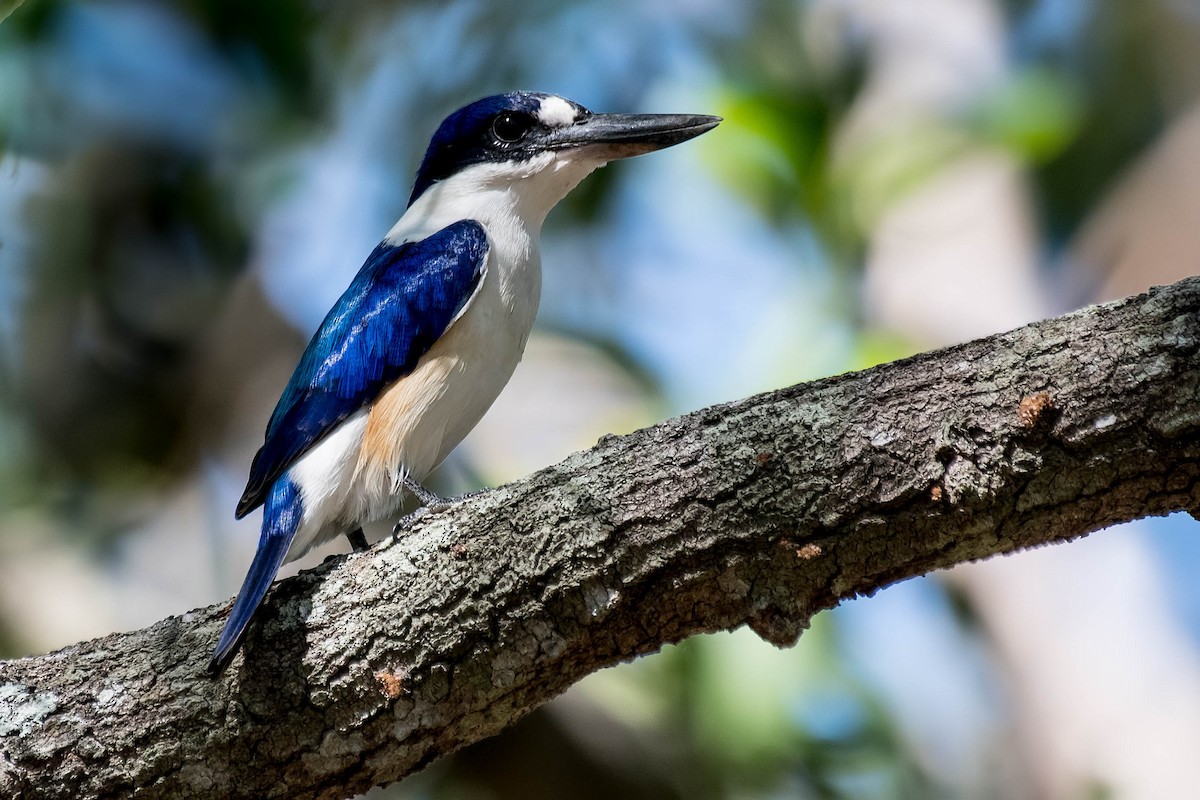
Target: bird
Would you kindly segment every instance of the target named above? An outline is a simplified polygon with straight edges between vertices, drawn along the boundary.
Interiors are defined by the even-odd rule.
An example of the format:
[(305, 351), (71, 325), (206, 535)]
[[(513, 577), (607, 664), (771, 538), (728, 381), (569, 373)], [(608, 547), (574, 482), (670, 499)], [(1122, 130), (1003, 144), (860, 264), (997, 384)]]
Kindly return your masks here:
[(641, 155), (689, 140), (715, 127), (722, 119), (711, 115), (597, 113), (555, 94), (519, 91), (485, 97), (452, 112), (438, 127), (422, 159), (404, 213), (376, 247), (312, 336), (272, 413), (235, 514), (238, 520), (263, 505), (263, 520), (257, 550), (216, 645), (208, 671), (219, 676), (234, 657), (282, 564), (343, 533), (357, 551), (366, 547), (361, 525), (398, 515), (406, 493), (415, 496), (423, 508), (436, 509), (454, 501), (429, 492), (421, 483), (475, 426), (505, 386), (521, 358), (533, 324), (541, 290), (540, 231), (548, 212), (590, 173), (611, 161)]

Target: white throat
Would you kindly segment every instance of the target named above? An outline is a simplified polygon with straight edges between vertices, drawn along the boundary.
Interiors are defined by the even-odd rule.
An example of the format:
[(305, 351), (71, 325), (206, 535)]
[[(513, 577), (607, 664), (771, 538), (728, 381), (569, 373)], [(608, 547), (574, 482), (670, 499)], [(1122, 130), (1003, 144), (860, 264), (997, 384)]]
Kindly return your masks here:
[(536, 251), (536, 241), (547, 213), (590, 173), (605, 163), (578, 152), (570, 153), (546, 152), (526, 161), (506, 163), (487, 163), (470, 166), (448, 178), (433, 184), (418, 198), (389, 232), (384, 241), (394, 244), (421, 239), (459, 220), (474, 219), (484, 227), (495, 246), (503, 247), (522, 239), (531, 240), (531, 245)]
[(482, 225), (489, 239), (488, 273), (495, 275), (502, 301), (516, 312), (518, 306), (527, 306), (531, 326), (541, 289), (540, 230), (548, 212), (591, 172), (605, 163), (580, 152), (566, 153), (547, 152), (522, 162), (478, 164), (465, 168), (449, 178), (432, 184), (409, 208), (383, 240), (394, 245), (422, 239), (457, 221), (472, 219)]

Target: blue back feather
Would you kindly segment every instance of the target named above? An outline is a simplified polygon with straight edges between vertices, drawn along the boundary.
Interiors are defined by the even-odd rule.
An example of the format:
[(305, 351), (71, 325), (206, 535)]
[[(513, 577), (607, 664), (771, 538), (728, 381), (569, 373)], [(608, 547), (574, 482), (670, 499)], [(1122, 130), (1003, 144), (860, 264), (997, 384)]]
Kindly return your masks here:
[(236, 510), (239, 519), (263, 503), (271, 483), (340, 422), (376, 398), (389, 384), (412, 371), (420, 358), (439, 339), (475, 291), (484, 273), (488, 240), (482, 226), (474, 220), (462, 220), (420, 241), (394, 246), (382, 244), (377, 247), (315, 333), (287, 385), (268, 424), (265, 441), (252, 462), (248, 483)]

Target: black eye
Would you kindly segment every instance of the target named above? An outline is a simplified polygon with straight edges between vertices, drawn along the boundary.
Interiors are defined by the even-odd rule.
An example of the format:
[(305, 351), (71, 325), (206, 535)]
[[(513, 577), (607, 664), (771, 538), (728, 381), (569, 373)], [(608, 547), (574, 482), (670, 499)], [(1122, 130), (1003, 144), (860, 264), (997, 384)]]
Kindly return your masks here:
[(514, 143), (521, 139), (532, 127), (534, 121), (527, 115), (514, 112), (503, 112), (494, 119), (492, 126), (492, 133), (499, 142), (506, 143)]

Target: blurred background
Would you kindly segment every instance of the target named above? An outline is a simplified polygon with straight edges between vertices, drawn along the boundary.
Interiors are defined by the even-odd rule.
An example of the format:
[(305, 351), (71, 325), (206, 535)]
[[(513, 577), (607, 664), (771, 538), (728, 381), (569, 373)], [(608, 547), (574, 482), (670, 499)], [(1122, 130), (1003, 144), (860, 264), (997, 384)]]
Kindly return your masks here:
[[(482, 95), (521, 87), (562, 93), (596, 110), (717, 113), (727, 122), (697, 142), (598, 172), (550, 216), (544, 236), (545, 287), (538, 329), (507, 393), (435, 479), (443, 493), (510, 481), (596, 441), (698, 407), (980, 336), (1195, 273), (1200, 265), (1200, 4), (1192, 0), (666, 0), (662, 2), (303, 2), (299, 0), (68, 3), (6, 0), (0, 24), (0, 658), (39, 652), (227, 599), (239, 585), (257, 540), (258, 515), (236, 524), (232, 512), (270, 411), (308, 336), (404, 205), (421, 151), (444, 114)], [(820, 616), (794, 649), (778, 652), (746, 632), (701, 638), (592, 677), (514, 728), (371, 798), (1157, 798), (1200, 796), (1200, 580), (1196, 522), (1175, 516), (898, 585)], [(346, 548), (340, 541), (300, 565)]]

